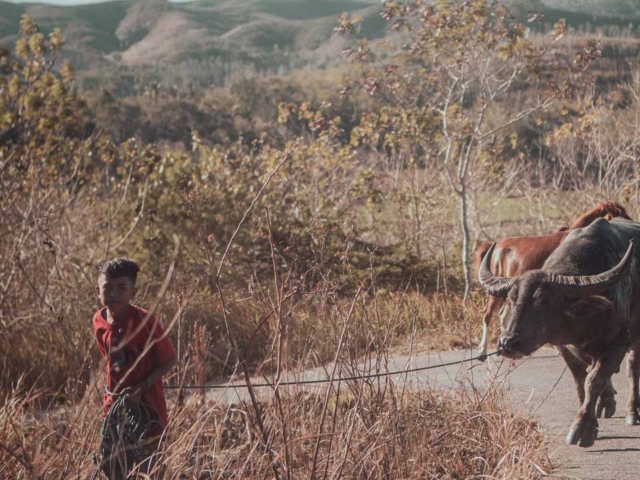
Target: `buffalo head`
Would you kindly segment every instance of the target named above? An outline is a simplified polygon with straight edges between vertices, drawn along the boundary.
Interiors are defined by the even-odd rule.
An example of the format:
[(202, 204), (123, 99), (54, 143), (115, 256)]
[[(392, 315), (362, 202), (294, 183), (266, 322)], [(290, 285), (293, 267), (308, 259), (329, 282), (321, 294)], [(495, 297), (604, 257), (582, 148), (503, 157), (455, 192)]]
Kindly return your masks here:
[(506, 357), (519, 358), (532, 353), (546, 343), (560, 343), (572, 333), (565, 330), (572, 328), (564, 320), (568, 317), (587, 316), (602, 313), (612, 305), (607, 298), (596, 296), (614, 287), (629, 271), (633, 254), (633, 241), (632, 239), (622, 260), (614, 267), (602, 273), (593, 275), (561, 275), (538, 270), (530, 271), (513, 278), (499, 277), (493, 274), (490, 267), (491, 259), (495, 244), (491, 247), (484, 258), (479, 271), (479, 282), (490, 295), (506, 299), (506, 316), (499, 343), (500, 350)]

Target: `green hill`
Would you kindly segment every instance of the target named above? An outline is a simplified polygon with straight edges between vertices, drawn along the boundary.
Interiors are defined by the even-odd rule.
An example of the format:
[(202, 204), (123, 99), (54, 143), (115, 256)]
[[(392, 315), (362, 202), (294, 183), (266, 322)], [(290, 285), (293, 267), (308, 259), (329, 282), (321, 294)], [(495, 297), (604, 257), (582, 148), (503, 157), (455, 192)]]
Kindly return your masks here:
[(627, 26), (631, 23), (635, 26), (640, 24), (640, 0), (504, 0), (520, 20), (525, 20), (527, 13), (535, 11), (544, 14), (543, 23), (552, 23), (561, 18), (565, 18), (571, 27), (579, 29), (589, 25), (593, 27), (614, 25)]
[[(244, 68), (267, 73), (309, 66), (322, 67), (339, 62), (345, 40), (336, 36), (333, 30), (339, 15), (345, 11), (359, 14), (363, 19), (359, 35), (375, 39), (385, 35), (387, 24), (379, 15), (382, 8), (379, 0), (198, 0), (186, 3), (171, 3), (166, 0), (126, 0), (79, 6), (63, 7), (33, 3), (15, 4), (0, 0), (0, 43), (11, 44), (17, 37), (19, 18), (26, 13), (31, 15), (45, 33), (57, 27), (63, 28), (66, 40), (64, 54), (82, 74), (89, 73), (99, 79), (103, 71), (118, 69), (149, 69), (159, 81), (169, 66), (174, 75), (184, 77), (192, 72), (198, 82), (220, 82), (225, 76)], [(564, 16), (572, 27), (607, 25), (626, 26), (640, 22), (640, 0), (503, 0), (522, 21), (534, 10), (544, 14), (543, 24), (547, 26)]]
[[(66, 7), (38, 4), (16, 4), (0, 1), (0, 43), (11, 43), (15, 40), (21, 15), (26, 13), (32, 16), (46, 34), (55, 27), (63, 28), (67, 41), (66, 53), (79, 69), (95, 67), (101, 63), (114, 62), (123, 65), (147, 65), (172, 62), (189, 58), (202, 58), (203, 52), (228, 52), (230, 56), (263, 57), (275, 49), (295, 58), (309, 57), (308, 53), (331, 41), (337, 16), (344, 11), (359, 12), (370, 18), (372, 6), (377, 17), (380, 7), (376, 0), (200, 0), (188, 3), (170, 3), (165, 0), (135, 0), (131, 1), (116, 1), (82, 6)], [(375, 22), (375, 27), (367, 30), (367, 35), (378, 36), (384, 35), (384, 22)]]

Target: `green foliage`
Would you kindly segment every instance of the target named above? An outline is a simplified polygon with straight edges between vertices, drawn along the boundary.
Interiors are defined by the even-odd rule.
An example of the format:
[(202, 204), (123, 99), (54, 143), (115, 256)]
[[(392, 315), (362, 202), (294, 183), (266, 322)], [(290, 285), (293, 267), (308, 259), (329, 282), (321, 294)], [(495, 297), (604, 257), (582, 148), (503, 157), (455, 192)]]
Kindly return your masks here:
[[(24, 16), (20, 24), (20, 38), (16, 44), (16, 59), (12, 58), (8, 53), (4, 53), (2, 62), (4, 66), (0, 81), (5, 87), (0, 90), (0, 139), (6, 156), (8, 147), (15, 145), (19, 150), (13, 152), (14, 159), (11, 166), (24, 168), (22, 162), (28, 150), (42, 149), (47, 150), (65, 149), (69, 137), (77, 137), (82, 133), (84, 118), (84, 104), (78, 96), (74, 84), (73, 68), (66, 62), (58, 73), (54, 69), (56, 57), (63, 45), (62, 33), (58, 28), (52, 32), (47, 40), (29, 16)], [(46, 172), (38, 170), (38, 175)]]

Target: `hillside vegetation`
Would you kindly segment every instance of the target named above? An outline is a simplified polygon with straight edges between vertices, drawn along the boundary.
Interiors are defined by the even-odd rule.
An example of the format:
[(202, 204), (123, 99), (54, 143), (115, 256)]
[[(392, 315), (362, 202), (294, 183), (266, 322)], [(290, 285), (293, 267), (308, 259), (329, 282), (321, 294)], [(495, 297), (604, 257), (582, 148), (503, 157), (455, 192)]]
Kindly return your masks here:
[[(137, 301), (160, 317), (179, 353), (179, 363), (166, 381), (174, 385), (257, 378), (275, 383), (302, 368), (331, 366), (337, 374), (355, 374), (364, 360), (383, 372), (399, 344), (411, 356), (419, 349), (469, 348), (478, 341), (484, 295), (472, 288), (471, 252), (478, 243), (507, 236), (544, 234), (566, 224), (602, 199), (621, 201), (633, 218), (639, 218), (640, 87), (635, 40), (574, 33), (564, 22), (520, 24), (507, 9), (488, 0), (345, 3), (353, 11), (337, 18), (337, 2), (215, 1), (178, 4), (157, 1), (93, 5), (74, 9), (11, 5), (1, 27), (11, 45), (0, 52), (0, 478), (63, 478), (95, 472), (89, 458), (100, 442), (100, 395), (105, 369), (92, 337), (90, 320), (98, 306), (94, 291), (99, 263), (115, 256), (129, 256), (141, 264)], [(361, 379), (327, 384), (318, 394), (299, 389), (269, 388), (262, 399), (230, 406), (214, 402), (200, 391), (170, 393), (171, 435), (160, 448), (167, 476), (194, 478), (343, 478), (480, 477), (540, 479), (550, 468), (537, 424), (511, 411), (506, 394), (495, 387), (445, 392), (395, 389), (394, 384)], [(340, 65), (268, 74), (280, 58), (322, 63), (320, 51)], [(90, 40), (99, 28), (114, 48), (97, 51)], [(75, 69), (68, 59), (96, 58), (104, 66)], [(266, 71), (242, 69), (224, 58), (240, 59)], [(223, 71), (218, 82), (189, 83)], [(362, 38), (371, 27), (374, 39)]]
[[(59, 27), (65, 35), (66, 47), (63, 54), (83, 76), (92, 72), (95, 78), (101, 77), (95, 70), (113, 72), (115, 68), (151, 67), (161, 64), (171, 64), (188, 71), (193, 62), (239, 72), (250, 69), (251, 73), (274, 73), (296, 69), (304, 66), (321, 67), (339, 64), (340, 52), (346, 44), (344, 39), (336, 37), (333, 31), (337, 17), (344, 12), (360, 15), (359, 36), (371, 39), (385, 37), (386, 27), (380, 16), (382, 8), (376, 0), (199, 0), (183, 3), (171, 3), (167, 0), (125, 0), (78, 6), (65, 7), (39, 4), (15, 4), (0, 0), (0, 44), (12, 43), (17, 37), (20, 16), (28, 13), (46, 34)], [(571, 27), (578, 29), (592, 29), (599, 26), (628, 28), (630, 23), (640, 20), (640, 7), (633, 1), (592, 0), (588, 2), (565, 0), (505, 0), (520, 20), (524, 21), (530, 12), (541, 12), (544, 16), (542, 27), (548, 29), (560, 18), (567, 18)], [(221, 85), (228, 76), (224, 76), (209, 82)], [(196, 82), (206, 82), (205, 78), (194, 75)]]
[[(114, 63), (122, 66), (174, 62), (194, 58), (226, 56), (227, 61), (243, 61), (261, 68), (277, 69), (280, 64), (288, 68), (310, 61), (309, 53), (316, 52), (314, 63), (330, 60), (321, 49), (331, 42), (335, 18), (344, 11), (357, 12), (366, 19), (378, 15), (380, 8), (376, 2), (320, 0), (204, 0), (185, 3), (173, 4), (165, 0), (137, 0), (133, 1), (115, 1), (82, 6), (64, 7), (45, 5), (18, 5), (0, 1), (0, 43), (13, 42), (18, 32), (16, 26), (22, 14), (29, 14), (46, 34), (56, 27), (63, 29), (67, 44), (65, 55), (71, 58), (76, 68), (88, 69)], [(378, 30), (367, 29), (368, 36), (384, 35), (383, 25), (378, 21)]]

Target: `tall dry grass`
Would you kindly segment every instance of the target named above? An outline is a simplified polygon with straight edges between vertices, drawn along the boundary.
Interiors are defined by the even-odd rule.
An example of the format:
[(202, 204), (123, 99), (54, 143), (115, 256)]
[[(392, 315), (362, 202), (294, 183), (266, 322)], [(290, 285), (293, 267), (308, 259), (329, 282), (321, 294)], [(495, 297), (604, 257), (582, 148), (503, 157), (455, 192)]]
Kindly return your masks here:
[[(549, 467), (544, 442), (534, 423), (512, 413), (507, 397), (496, 388), (480, 391), (465, 387), (449, 392), (365, 379), (311, 389), (283, 388), (261, 392), (250, 391), (235, 405), (198, 390), (186, 392), (186, 400), (170, 390), (170, 433), (161, 446), (160, 474), (167, 478), (463, 478), (479, 474), (502, 478), (533, 478)], [(178, 268), (167, 290), (142, 288), (141, 304), (154, 306), (180, 352), (180, 364), (167, 380), (170, 384), (203, 384), (213, 378), (233, 374), (246, 380), (250, 374), (276, 383), (295, 370), (326, 365), (327, 376), (360, 371), (363, 362), (385, 371), (401, 338), (411, 356), (418, 350), (469, 346), (478, 327), (479, 301), (465, 306), (455, 294), (422, 295), (415, 292), (378, 289), (374, 280), (360, 285), (354, 294), (346, 296), (330, 278), (307, 289), (288, 283), (286, 275), (274, 267), (272, 281), (249, 289), (221, 284), (212, 263), (213, 289), (190, 289), (185, 272)], [(100, 444), (101, 390), (104, 384), (104, 365), (96, 354), (88, 321), (92, 308), (89, 292), (83, 310), (64, 319), (64, 327), (43, 329), (48, 348), (30, 348), (16, 336), (15, 348), (3, 356), (22, 375), (0, 402), (0, 478), (90, 478), (97, 470), (91, 459)], [(83, 350), (70, 349), (65, 332), (74, 331)], [(54, 281), (51, 289), (64, 289)], [(55, 365), (57, 375), (48, 375)]]
[[(171, 433), (162, 446), (164, 478), (349, 477), (407, 478), (413, 476), (468, 476), (472, 471), (530, 478), (533, 465), (545, 465), (542, 438), (531, 424), (514, 416), (499, 393), (466, 392), (439, 397), (437, 392), (405, 389), (388, 384), (361, 380), (313, 391), (276, 389), (265, 396), (250, 391), (245, 402), (234, 405), (217, 401), (196, 390), (187, 396), (184, 404), (170, 392)], [(138, 303), (153, 310), (163, 322), (179, 352), (179, 365), (167, 380), (174, 384), (197, 384), (234, 374), (246, 380), (252, 375), (277, 381), (292, 371), (329, 364), (334, 372), (355, 372), (363, 360), (384, 369), (392, 357), (399, 338), (406, 339), (410, 355), (421, 349), (469, 346), (479, 326), (477, 304), (463, 306), (456, 294), (439, 292), (426, 298), (414, 290), (392, 291), (378, 286), (375, 261), (361, 275), (355, 294), (328, 268), (312, 283), (297, 281), (280, 264), (279, 252), (272, 235), (267, 211), (267, 236), (272, 277), (254, 277), (247, 282), (229, 275), (218, 266), (232, 264), (212, 251), (201, 225), (194, 220), (194, 237), (208, 263), (199, 271), (189, 263), (195, 253), (186, 246), (181, 255), (158, 257), (147, 268), (174, 272), (165, 279), (141, 276)], [(95, 272), (82, 258), (97, 258), (110, 252), (95, 246), (90, 233), (105, 228), (97, 207), (80, 198), (75, 209), (60, 212), (44, 231), (25, 218), (15, 277), (4, 293), (6, 318), (14, 319), (0, 330), (2, 398), (0, 402), (0, 478), (89, 478), (97, 470), (90, 459), (100, 443), (101, 401), (105, 367), (93, 343), (90, 320), (97, 306), (93, 291)], [(463, 436), (467, 444), (456, 461), (443, 453), (454, 443), (459, 446)], [(454, 417), (461, 427), (450, 431)], [(235, 250), (228, 244), (231, 260)], [(348, 257), (340, 269), (348, 268)]]
[[(168, 435), (161, 444), (159, 465), (155, 473), (166, 478), (204, 479), (209, 478), (338, 478), (467, 478), (476, 477), (520, 479), (540, 478), (552, 468), (546, 454), (545, 441), (534, 420), (521, 417), (512, 410), (508, 395), (496, 384), (478, 390), (463, 381), (450, 390), (435, 390), (426, 385), (411, 386), (400, 381), (361, 380), (305, 388), (299, 387), (279, 387), (278, 391), (267, 389), (258, 395), (261, 423), (250, 401), (231, 403), (216, 395), (190, 394), (181, 405), (174, 390), (168, 393), (171, 416)], [(91, 478), (97, 467), (90, 461), (100, 442), (100, 396), (95, 382), (76, 404), (41, 406), (42, 390), (18, 388), (7, 396), (0, 410), (0, 477), (5, 478)], [(384, 365), (388, 352), (378, 352), (372, 359)], [(352, 368), (349, 361), (340, 359), (337, 370)]]
[[(165, 478), (430, 478), (465, 478), (476, 474), (507, 478), (532, 478), (549, 467), (542, 438), (534, 423), (516, 416), (499, 390), (479, 391), (465, 388), (444, 394), (428, 387), (415, 389), (389, 383), (361, 380), (314, 390), (279, 390), (256, 394), (235, 405), (219, 402), (197, 390), (188, 392), (184, 404), (170, 392), (171, 433), (161, 447)], [(465, 306), (453, 289), (442, 288), (426, 296), (414, 289), (394, 290), (377, 283), (379, 270), (372, 258), (367, 270), (360, 268), (356, 292), (344, 288), (343, 273), (351, 268), (348, 257), (339, 265), (320, 270), (313, 284), (297, 280), (281, 263), (279, 247), (273, 240), (268, 215), (252, 219), (267, 223), (268, 257), (273, 266), (271, 277), (236, 278), (225, 269), (221, 277), (219, 265), (234, 265), (234, 248), (229, 247), (230, 262), (213, 251), (201, 226), (194, 220), (193, 242), (210, 264), (193, 263), (193, 243), (177, 257), (154, 257), (143, 266), (138, 302), (145, 307), (156, 305), (154, 312), (163, 322), (179, 352), (179, 364), (167, 381), (173, 384), (200, 384), (222, 377), (280, 379), (292, 372), (311, 367), (327, 368), (326, 372), (358, 372), (363, 361), (384, 371), (395, 353), (472, 346), (480, 330), (481, 296)], [(91, 232), (106, 228), (96, 206), (77, 200), (77, 210), (64, 211), (44, 233), (27, 221), (15, 283), (7, 290), (8, 313), (23, 312), (27, 316), (0, 330), (3, 396), (0, 402), (0, 478), (88, 478), (97, 470), (90, 459), (100, 443), (101, 401), (105, 367), (93, 343), (90, 320), (97, 306), (92, 290), (96, 272), (79, 258), (100, 258), (102, 245), (95, 246)], [(145, 267), (159, 271), (174, 269), (166, 290), (162, 290), (163, 276), (145, 276)], [(55, 242), (52, 249), (44, 240)]]

